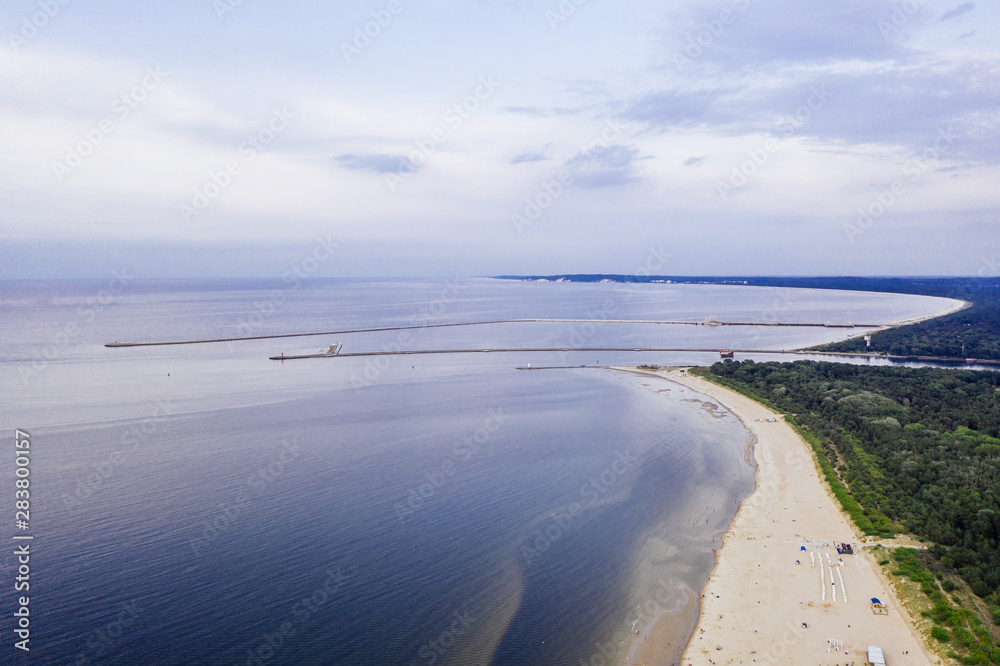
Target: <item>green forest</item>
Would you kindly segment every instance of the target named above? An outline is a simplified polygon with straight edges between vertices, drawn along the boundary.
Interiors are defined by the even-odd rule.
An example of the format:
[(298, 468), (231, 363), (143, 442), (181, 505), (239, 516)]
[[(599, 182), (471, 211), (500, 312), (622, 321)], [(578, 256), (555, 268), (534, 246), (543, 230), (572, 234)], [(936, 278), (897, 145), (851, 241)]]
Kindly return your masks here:
[(1000, 287), (979, 284), (976, 289), (958, 290), (933, 295), (946, 295), (972, 301), (972, 306), (957, 313), (915, 324), (873, 333), (871, 347), (867, 348), (864, 340), (860, 338), (820, 346), (815, 349), (826, 351), (875, 352), (903, 356), (928, 356), (1000, 360)]
[[(872, 536), (908, 532), (928, 542), (927, 566), (941, 576), (958, 575), (987, 604), (995, 623), (1000, 624), (1000, 373), (931, 368), (875, 367), (826, 362), (765, 363), (724, 361), (707, 369), (713, 379), (782, 411), (815, 450), (821, 470), (839, 501), (863, 531)], [(929, 616), (937, 623), (934, 636), (954, 649), (965, 664), (1000, 663), (1000, 649), (971, 611), (952, 607), (928, 572), (924, 590), (937, 606)], [(898, 562), (898, 576), (916, 567), (912, 558)]]
[(956, 313), (917, 324), (895, 328), (874, 333), (871, 348), (860, 338), (814, 347), (818, 350), (841, 352), (870, 352), (901, 356), (927, 356), (963, 359), (1000, 360), (1000, 278), (996, 277), (997, 268), (994, 261), (984, 261), (979, 272), (993, 277), (767, 277), (754, 276), (700, 277), (663, 275), (573, 274), (541, 276), (499, 276), (503, 279), (596, 282), (603, 280), (640, 283), (714, 284), (793, 288), (849, 290), (934, 296), (963, 300), (972, 303), (971, 307)]

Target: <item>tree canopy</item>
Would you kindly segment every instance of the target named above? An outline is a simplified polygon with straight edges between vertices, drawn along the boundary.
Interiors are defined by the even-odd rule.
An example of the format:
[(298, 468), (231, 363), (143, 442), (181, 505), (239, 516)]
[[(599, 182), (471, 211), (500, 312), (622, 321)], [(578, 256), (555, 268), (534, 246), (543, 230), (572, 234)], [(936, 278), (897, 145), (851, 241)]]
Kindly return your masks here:
[(727, 361), (713, 365), (708, 371), (722, 382), (777, 407), (812, 435), (843, 486), (860, 508), (859, 524), (870, 533), (910, 532), (934, 543), (930, 551), (943, 567), (957, 571), (976, 594), (988, 600), (1000, 614), (1000, 373), (928, 368), (875, 367), (826, 362), (764, 363)]

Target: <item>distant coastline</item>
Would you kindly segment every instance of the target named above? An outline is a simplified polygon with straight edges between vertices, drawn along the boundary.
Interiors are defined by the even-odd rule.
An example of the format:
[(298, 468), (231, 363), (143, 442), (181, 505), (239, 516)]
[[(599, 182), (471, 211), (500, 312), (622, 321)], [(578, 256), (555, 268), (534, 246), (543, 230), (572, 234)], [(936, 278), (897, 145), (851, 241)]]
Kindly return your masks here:
[(947, 298), (953, 301), (953, 306), (933, 315), (896, 322), (877, 331), (856, 335), (840, 341), (818, 345), (797, 351), (880, 357), (893, 362), (913, 362), (949, 365), (988, 366), (1000, 363), (1000, 304), (1000, 277), (859, 277), (697, 276), (594, 274), (566, 274), (545, 276), (500, 276), (496, 279), (555, 282), (616, 283), (741, 286), (850, 291)]
[(686, 284), (773, 287), (861, 291), (931, 296), (969, 300), (961, 295), (979, 292), (986, 288), (1000, 285), (1000, 277), (873, 277), (851, 276), (705, 276), (596, 274), (513, 275), (494, 276), (494, 279), (507, 280), (561, 282), (584, 282)]

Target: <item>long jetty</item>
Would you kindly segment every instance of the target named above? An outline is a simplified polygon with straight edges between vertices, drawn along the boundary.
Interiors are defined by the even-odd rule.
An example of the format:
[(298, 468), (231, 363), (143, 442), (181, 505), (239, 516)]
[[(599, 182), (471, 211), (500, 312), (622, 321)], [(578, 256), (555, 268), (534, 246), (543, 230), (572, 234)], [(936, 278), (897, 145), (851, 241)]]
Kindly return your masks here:
[[(340, 353), (332, 354), (326, 352), (306, 355), (281, 355), (268, 358), (277, 361), (324, 358), (451, 354), (508, 353), (559, 353), (582, 352), (672, 352), (719, 353), (719, 348), (672, 348), (650, 347), (557, 347), (553, 348), (496, 348), (472, 349), (394, 350)], [(792, 354), (806, 356), (817, 356), (851, 358), (864, 358), (886, 360), (896, 362), (920, 362), (950, 365), (977, 365), (1000, 366), (1000, 360), (925, 356), (907, 356), (857, 352), (835, 352), (804, 349), (738, 349), (733, 352), (741, 355), (756, 354)], [(597, 366), (571, 366), (575, 367), (599, 367)]]
[[(704, 352), (719, 353), (719, 348), (658, 348), (620, 347), (557, 347), (553, 348), (506, 348), (460, 349), (408, 350), (395, 350), (364, 352), (339, 353), (334, 355), (323, 353), (304, 355), (283, 355), (270, 357), (270, 360), (289, 360), (321, 358), (388, 356), (407, 355), (454, 354), (487, 353), (525, 353), (534, 352), (549, 353), (572, 352)], [(739, 353), (788, 353), (774, 350), (739, 350)]]
[(105, 347), (115, 348), (203, 344), (290, 338), (324, 336), (422, 329), (526, 323), (578, 323), (611, 324), (673, 325), (712, 326), (740, 326), (849, 328), (887, 328), (889, 324), (877, 323), (753, 322), (708, 320), (704, 321), (640, 320), (616, 319), (506, 319), (450, 323), (422, 324), (294, 333), (168, 341), (118, 342), (107, 343)]
[[(393, 350), (340, 353), (334, 354), (322, 353), (303, 355), (282, 355), (269, 357), (270, 360), (289, 360), (323, 358), (413, 355), (456, 354), (500, 353), (559, 353), (582, 352), (677, 352), (720, 353), (719, 348), (680, 348), (646, 347), (538, 347), (536, 348), (502, 348), (456, 349), (406, 350)], [(838, 355), (852, 355), (833, 352), (815, 352), (800, 350), (786, 350), (740, 349), (733, 352), (741, 354), (787, 354), (792, 353)]]

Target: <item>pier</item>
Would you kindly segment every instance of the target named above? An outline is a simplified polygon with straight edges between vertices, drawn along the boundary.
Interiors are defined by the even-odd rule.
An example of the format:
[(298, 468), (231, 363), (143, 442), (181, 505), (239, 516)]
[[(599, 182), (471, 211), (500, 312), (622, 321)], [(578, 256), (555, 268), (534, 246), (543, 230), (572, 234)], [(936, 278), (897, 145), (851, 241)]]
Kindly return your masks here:
[[(404, 350), (340, 353), (333, 355), (323, 353), (303, 355), (283, 355), (270, 357), (270, 360), (290, 360), (320, 358), (356, 357), (411, 355), (448, 354), (497, 353), (540, 353), (583, 352), (699, 352), (718, 353), (719, 349), (686, 348), (585, 347), (573, 348), (559, 347), (561, 348), (505, 348), (469, 349)], [(740, 350), (740, 353), (789, 353), (775, 350)]]
[(202, 344), (320, 336), (454, 327), (478, 326), (504, 324), (543, 323), (635, 324), (640, 325), (680, 325), (697, 326), (792, 327), (855, 328), (875, 329), (888, 328), (889, 324), (876, 323), (754, 322), (708, 320), (704, 321), (648, 320), (609, 319), (550, 319), (528, 318), (526, 319), (507, 319), (466, 322), (431, 324), (421, 324), (295, 333), (169, 341), (114, 342), (105, 344), (105, 347), (117, 348)]
[[(412, 330), (508, 324), (555, 323), (621, 324), (678, 326), (811, 327), (852, 329), (884, 329), (910, 322), (893, 323), (777, 322), (721, 321), (711, 318), (702, 321), (678, 320), (646, 320), (583, 318), (569, 319), (541, 318), (519, 318), (447, 323), (431, 323), (307, 332), (167, 341), (112, 342), (104, 345), (110, 348), (118, 348), (185, 345), (312, 337)], [(615, 347), (540, 347), (530, 348), (447, 349), (378, 351), (341, 353), (338, 348), (336, 353), (326, 352), (307, 354), (271, 356), (271, 360), (292, 360), (321, 358), (448, 354), (503, 353), (632, 352), (660, 352), (719, 353), (719, 348)], [(970, 358), (955, 358), (931, 356), (905, 356), (859, 352), (834, 352), (799, 349), (736, 349), (737, 354), (790, 354), (847, 358), (880, 359), (895, 362), (916, 362), (955, 366), (971, 365), (1000, 366), (1000, 361)]]
[[(617, 347), (574, 347), (542, 348), (533, 348), (435, 349), (427, 350), (394, 350), (340, 353), (335, 354), (319, 353), (304, 355), (283, 355), (268, 357), (278, 361), (322, 358), (457, 354), (507, 353), (561, 353), (584, 352), (615, 352), (624, 353), (647, 352), (673, 353), (681, 352), (718, 354), (720, 350), (716, 348)], [(983, 359), (912, 356), (903, 356), (869, 353), (833, 352), (802, 349), (742, 349), (733, 351), (739, 355), (772, 354), (850, 358), (880, 359), (895, 362), (910, 362), (933, 363), (952, 366), (975, 365), (1000, 366), (1000, 361)], [(539, 369), (554, 369), (558, 366), (536, 368)]]

